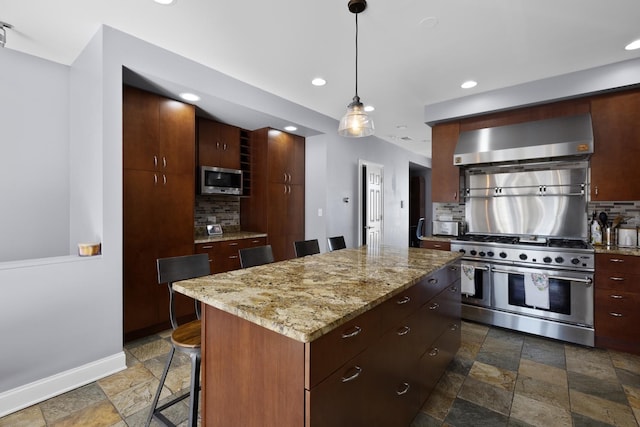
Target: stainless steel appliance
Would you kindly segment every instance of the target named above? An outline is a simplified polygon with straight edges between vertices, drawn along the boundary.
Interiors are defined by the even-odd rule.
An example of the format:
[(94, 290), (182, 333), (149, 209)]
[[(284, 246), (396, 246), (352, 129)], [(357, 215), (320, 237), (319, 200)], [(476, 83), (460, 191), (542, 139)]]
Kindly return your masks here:
[[(539, 238), (534, 241), (516, 236), (496, 236), (476, 234), (469, 234), (451, 242), (451, 250), (463, 253), (461, 271), (467, 266), (474, 266), (472, 295), (463, 295), (462, 317), (468, 319), (525, 332), (590, 346), (594, 345), (593, 301), (594, 251), (586, 241), (571, 239)], [(542, 274), (548, 279), (549, 308), (542, 308), (527, 304), (525, 298), (525, 279), (528, 274)]]
[(240, 170), (205, 166), (200, 166), (200, 194), (217, 194), (238, 195), (242, 195), (243, 187), (242, 171)]
[(594, 292), (593, 285), (595, 254), (587, 239), (588, 234), (589, 154), (594, 151), (590, 115), (575, 116), (465, 132), (461, 134), (454, 155), (454, 164), (463, 165), (465, 213), (467, 233), (451, 241), (451, 250), (464, 253), (461, 262), (462, 318), (594, 347)]
[(459, 236), (463, 231), (463, 227), (461, 223), (457, 221), (432, 221), (432, 234), (436, 236)]

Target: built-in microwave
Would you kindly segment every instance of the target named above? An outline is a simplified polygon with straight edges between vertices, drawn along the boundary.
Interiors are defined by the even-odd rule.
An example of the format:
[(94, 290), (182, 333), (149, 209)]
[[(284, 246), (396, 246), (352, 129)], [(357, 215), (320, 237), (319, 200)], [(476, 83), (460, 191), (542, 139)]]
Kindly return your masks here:
[(242, 195), (243, 185), (242, 172), (241, 170), (204, 166), (200, 166), (200, 194), (217, 194), (238, 195)]

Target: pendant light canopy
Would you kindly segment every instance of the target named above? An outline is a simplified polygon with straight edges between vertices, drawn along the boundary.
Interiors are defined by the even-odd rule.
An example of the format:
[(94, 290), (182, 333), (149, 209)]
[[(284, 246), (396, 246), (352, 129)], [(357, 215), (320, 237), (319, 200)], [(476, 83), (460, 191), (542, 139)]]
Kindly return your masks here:
[(358, 95), (358, 14), (365, 10), (367, 6), (366, 0), (349, 0), (348, 5), (349, 11), (355, 14), (356, 28), (356, 35), (355, 40), (356, 44), (355, 67), (355, 95), (352, 102), (347, 107), (347, 111), (341, 120), (338, 131), (339, 135), (349, 137), (364, 137), (374, 134), (374, 125), (372, 120), (365, 111)]

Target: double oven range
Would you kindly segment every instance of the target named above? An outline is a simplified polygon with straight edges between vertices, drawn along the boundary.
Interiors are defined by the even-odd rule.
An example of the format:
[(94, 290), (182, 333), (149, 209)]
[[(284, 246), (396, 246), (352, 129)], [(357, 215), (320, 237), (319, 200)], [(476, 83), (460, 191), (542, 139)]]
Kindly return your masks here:
[[(464, 253), (461, 262), (463, 275), (468, 274), (466, 289), (463, 285), (462, 308), (462, 318), (588, 346), (594, 346), (594, 311), (593, 307), (594, 250), (588, 243), (580, 239), (544, 238), (478, 234), (466, 234), (451, 242), (451, 251)], [(545, 298), (547, 303), (540, 307), (527, 301), (525, 288), (528, 274), (544, 278), (547, 288)]]

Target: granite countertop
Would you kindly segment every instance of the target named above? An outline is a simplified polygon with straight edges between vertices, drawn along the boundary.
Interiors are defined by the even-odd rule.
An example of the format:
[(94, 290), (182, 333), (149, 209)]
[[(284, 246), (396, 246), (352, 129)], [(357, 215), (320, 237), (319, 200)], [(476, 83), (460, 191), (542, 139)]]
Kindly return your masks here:
[(633, 248), (613, 247), (609, 247), (601, 245), (594, 245), (595, 253), (598, 254), (612, 254), (623, 255), (636, 256), (640, 256), (640, 248)]
[(233, 240), (253, 238), (262, 237), (267, 237), (267, 233), (254, 232), (244, 231), (235, 231), (233, 232), (225, 232), (221, 235), (217, 236), (196, 236), (194, 240), (194, 244), (205, 243), (220, 242), (224, 241)]
[(224, 311), (301, 342), (310, 342), (372, 308), (413, 285), (426, 276), (459, 258), (460, 254), (444, 251), (383, 246), (369, 248), (364, 246), (356, 249), (346, 249), (310, 256), (178, 282), (173, 285), (175, 290)]

